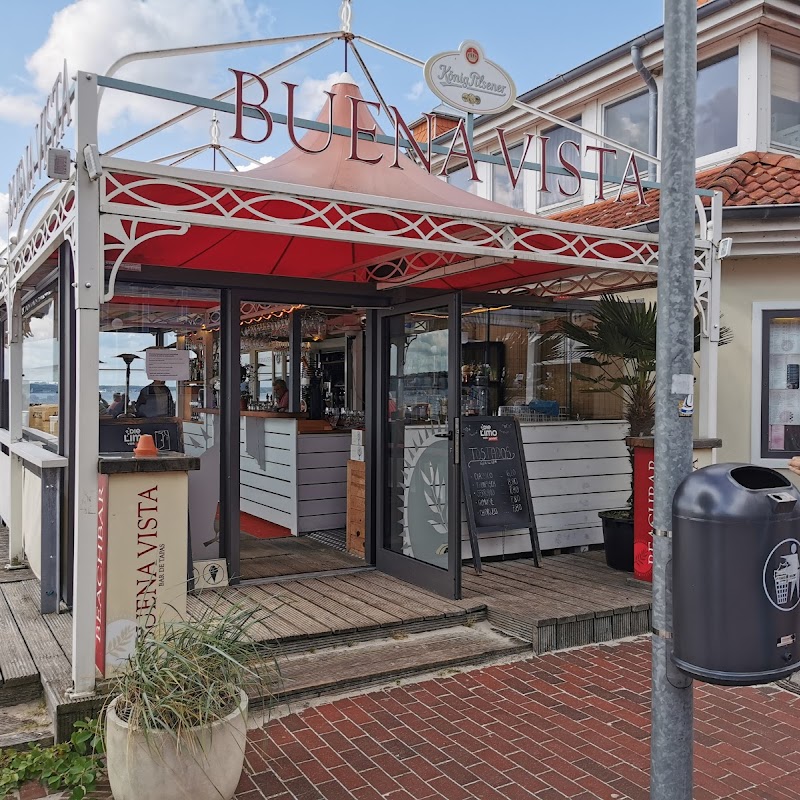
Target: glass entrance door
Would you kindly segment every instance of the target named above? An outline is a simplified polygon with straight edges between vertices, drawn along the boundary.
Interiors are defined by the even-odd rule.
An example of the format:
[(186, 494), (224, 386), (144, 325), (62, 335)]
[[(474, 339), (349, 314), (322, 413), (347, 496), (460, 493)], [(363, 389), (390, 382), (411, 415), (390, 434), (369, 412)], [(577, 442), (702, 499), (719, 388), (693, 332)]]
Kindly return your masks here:
[(379, 357), (377, 478), (377, 566), (381, 570), (451, 598), (460, 598), (460, 482), (458, 472), (458, 429), (460, 409), (460, 296), (454, 295), (434, 306), (430, 300), (396, 307), (379, 316)]

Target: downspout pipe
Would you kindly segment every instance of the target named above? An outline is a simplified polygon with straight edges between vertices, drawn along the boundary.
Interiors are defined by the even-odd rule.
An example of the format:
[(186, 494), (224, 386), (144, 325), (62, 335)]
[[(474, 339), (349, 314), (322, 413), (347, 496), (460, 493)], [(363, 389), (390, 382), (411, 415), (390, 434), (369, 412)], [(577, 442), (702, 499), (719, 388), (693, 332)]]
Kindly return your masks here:
[[(655, 79), (650, 71), (643, 63), (640, 45), (634, 44), (631, 48), (632, 63), (648, 88), (649, 98), (648, 114), (649, 124), (649, 132), (648, 153), (657, 156), (658, 128), (658, 88)], [(655, 181), (659, 178), (657, 165), (650, 164), (647, 169), (655, 172)]]

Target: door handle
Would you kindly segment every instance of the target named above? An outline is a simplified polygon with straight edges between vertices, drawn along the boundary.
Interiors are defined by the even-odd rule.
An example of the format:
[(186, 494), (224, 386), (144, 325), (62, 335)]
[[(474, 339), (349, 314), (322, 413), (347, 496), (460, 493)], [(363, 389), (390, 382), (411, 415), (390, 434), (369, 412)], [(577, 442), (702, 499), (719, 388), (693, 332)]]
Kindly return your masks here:
[(447, 433), (434, 434), (434, 438), (445, 438), (452, 441), (453, 439), (453, 432), (451, 431), (445, 432)]

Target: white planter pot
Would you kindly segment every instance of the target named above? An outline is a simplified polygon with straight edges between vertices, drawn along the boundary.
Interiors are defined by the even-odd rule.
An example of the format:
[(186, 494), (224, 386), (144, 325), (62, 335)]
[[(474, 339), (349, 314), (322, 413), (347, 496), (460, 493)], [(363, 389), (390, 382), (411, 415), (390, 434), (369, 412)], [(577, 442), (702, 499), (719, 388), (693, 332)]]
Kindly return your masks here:
[(131, 731), (127, 723), (117, 715), (115, 709), (118, 698), (109, 705), (106, 717), (106, 755), (109, 780), (114, 800), (231, 800), (242, 773), (247, 732), (248, 695), (242, 690), (240, 706), (224, 719), (215, 722), (204, 729), (195, 729), (201, 747), (184, 744), (179, 751), (172, 736), (165, 732), (149, 732), (147, 740), (141, 731)]

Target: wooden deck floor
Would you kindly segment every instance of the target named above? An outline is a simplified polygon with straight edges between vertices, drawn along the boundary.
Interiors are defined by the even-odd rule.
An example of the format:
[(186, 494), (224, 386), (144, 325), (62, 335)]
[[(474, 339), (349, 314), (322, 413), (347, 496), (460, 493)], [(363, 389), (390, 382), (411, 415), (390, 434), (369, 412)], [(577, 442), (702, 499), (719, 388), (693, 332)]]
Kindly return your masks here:
[[(248, 584), (197, 593), (188, 598), (188, 612), (191, 619), (238, 605), (257, 610), (262, 619), (253, 631), (258, 640), (291, 658), (336, 646), (409, 638), (409, 634), (437, 632), (487, 620), (492, 627), (516, 638), (538, 653), (649, 632), (650, 628), (650, 590), (629, 584), (629, 575), (608, 569), (601, 553), (546, 557), (542, 568), (536, 568), (531, 560), (514, 560), (486, 564), (480, 577), (465, 563), (463, 575), (464, 599), (454, 602), (373, 570), (329, 576), (308, 577), (258, 585)], [(69, 702), (64, 694), (70, 683), (71, 614), (39, 614), (39, 584), (30, 578), (0, 584), (0, 705), (43, 689), (49, 707), (57, 709), (57, 737), (68, 734), (74, 721), (96, 711), (97, 700)]]
[(603, 552), (545, 557), (541, 568), (537, 568), (530, 558), (485, 564), (482, 575), (477, 575), (465, 564), (462, 576), (463, 598), (485, 603), (488, 609), (488, 620), (502, 630), (532, 643), (537, 653), (647, 633), (651, 630), (651, 593), (650, 588), (630, 585), (630, 574), (613, 570), (606, 566)]
[(70, 613), (41, 615), (39, 582), (33, 578), (21, 581), (0, 583), (0, 704), (7, 705), (40, 697), (49, 685), (58, 695), (69, 686), (71, 666), (72, 617)]
[(242, 533), (240, 544), (240, 557), (241, 579), (246, 580), (260, 578), (269, 578), (366, 566), (363, 559), (334, 549), (306, 536), (271, 539), (261, 539)]

